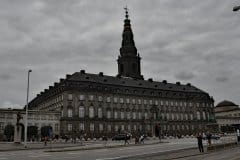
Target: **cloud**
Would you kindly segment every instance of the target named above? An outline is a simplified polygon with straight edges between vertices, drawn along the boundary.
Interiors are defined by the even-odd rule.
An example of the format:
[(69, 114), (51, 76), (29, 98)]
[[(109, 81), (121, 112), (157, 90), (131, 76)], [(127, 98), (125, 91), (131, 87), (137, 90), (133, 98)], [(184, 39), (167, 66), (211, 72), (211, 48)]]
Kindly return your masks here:
[(182, 71), (178, 73), (177, 72), (175, 76), (177, 79), (184, 80), (189, 80), (194, 78), (195, 76), (193, 73), (189, 72)]
[(225, 82), (229, 81), (229, 78), (227, 77), (217, 77), (216, 80), (218, 82)]
[[(30, 79), (30, 99), (43, 90), (66, 75), (84, 69), (90, 73), (97, 73), (102, 71), (108, 75), (117, 75), (117, 58), (121, 44), (121, 35), (123, 28), (124, 11), (125, 1), (99, 0), (90, 1), (86, 0), (73, 0), (69, 1), (61, 0), (36, 0), (8, 1), (0, 1), (0, 83), (0, 107), (5, 106), (6, 102), (12, 102), (8, 105), (15, 104), (24, 107), (26, 96), (26, 88), (27, 72), (29, 68), (33, 69)], [(237, 2), (221, 0), (212, 0), (198, 1), (186, 0), (176, 3), (176, 0), (147, 1), (141, 0), (133, 0), (128, 2), (130, 17), (136, 45), (142, 59), (142, 73), (146, 79), (151, 77), (160, 81), (165, 79), (169, 82), (175, 82), (179, 80), (186, 81), (201, 89), (205, 90), (218, 101), (230, 97), (236, 104), (240, 104), (239, 98), (240, 90), (234, 86), (239, 86), (240, 73), (235, 69), (239, 67), (240, 56), (239, 51), (239, 37), (237, 33), (240, 33), (238, 13), (232, 12), (232, 8)]]

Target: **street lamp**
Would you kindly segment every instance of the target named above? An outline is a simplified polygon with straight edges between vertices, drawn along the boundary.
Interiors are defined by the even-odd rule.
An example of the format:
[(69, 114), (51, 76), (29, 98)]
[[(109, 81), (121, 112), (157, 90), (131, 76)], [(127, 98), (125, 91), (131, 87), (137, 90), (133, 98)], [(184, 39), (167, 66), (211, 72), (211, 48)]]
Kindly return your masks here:
[(240, 6), (234, 6), (233, 9), (234, 12), (238, 11), (240, 8)]
[(28, 103), (29, 89), (29, 82), (30, 72), (32, 72), (31, 68), (29, 71), (28, 69), (28, 73), (27, 88), (27, 92), (26, 107), (26, 114), (25, 123), (24, 138), (24, 147), (27, 148), (27, 129), (28, 125), (27, 127), (28, 123)]

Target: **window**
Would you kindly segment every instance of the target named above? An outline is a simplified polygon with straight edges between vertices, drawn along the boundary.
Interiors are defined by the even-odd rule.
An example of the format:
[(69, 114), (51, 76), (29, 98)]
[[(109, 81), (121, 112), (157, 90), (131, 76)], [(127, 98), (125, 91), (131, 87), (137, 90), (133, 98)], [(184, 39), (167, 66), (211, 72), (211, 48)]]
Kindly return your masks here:
[(151, 100), (149, 100), (149, 104), (152, 105), (153, 103), (153, 101)]
[(90, 123), (90, 131), (94, 131), (94, 123)]
[(132, 125), (128, 124), (127, 129), (130, 133), (131, 130), (131, 126)]
[(120, 98), (120, 103), (124, 103), (123, 98)]
[(200, 113), (201, 112), (197, 111), (197, 120), (200, 120), (201, 118)]
[(84, 95), (80, 95), (79, 98), (81, 100), (85, 100), (85, 96)]
[(181, 113), (180, 116), (181, 116), (181, 120), (185, 119), (184, 118), (183, 113)]
[(136, 104), (136, 100), (134, 99), (132, 99), (132, 104)]
[(190, 120), (193, 120), (193, 114), (190, 114)]
[(79, 125), (79, 129), (80, 131), (84, 131), (84, 123), (80, 123)]
[(103, 131), (103, 124), (100, 123), (99, 126), (99, 130), (100, 132)]
[(171, 106), (173, 106), (173, 101), (170, 101)]
[(68, 109), (68, 117), (72, 117), (72, 109)]
[(72, 124), (69, 124), (67, 125), (68, 131), (72, 131)]
[(138, 104), (141, 104), (141, 99), (138, 99)]
[(99, 107), (98, 110), (98, 118), (102, 118), (102, 108)]
[(94, 109), (91, 105), (89, 108), (89, 118), (94, 118)]
[(166, 114), (166, 119), (169, 120), (170, 116), (169, 118), (169, 113)]
[(150, 131), (150, 125), (148, 123), (147, 128), (147, 130)]
[(100, 102), (104, 101), (103, 100), (102, 96), (98, 96), (98, 101)]
[(147, 104), (147, 100), (145, 98), (144, 100), (144, 105), (146, 105)]
[(163, 101), (161, 99), (160, 104), (161, 105), (163, 105)]
[(116, 97), (115, 96), (113, 100), (115, 104), (116, 103), (118, 102), (118, 98)]
[(136, 119), (136, 112), (133, 112), (133, 119)]
[(3, 131), (4, 129), (4, 123), (2, 122), (0, 122), (0, 131)]
[(111, 125), (109, 123), (107, 126), (107, 129), (110, 133), (111, 131)]
[(130, 112), (127, 112), (127, 119), (130, 119), (131, 117)]
[(115, 132), (119, 131), (118, 130), (118, 125), (115, 125)]
[(89, 101), (93, 101), (94, 100), (94, 96), (93, 95), (89, 95)]
[(144, 114), (144, 118), (147, 119), (148, 119), (148, 113), (146, 111)]
[(142, 119), (142, 113), (140, 112), (138, 112), (138, 118), (141, 119)]
[(203, 120), (206, 120), (206, 114), (203, 110), (202, 114), (203, 116)]
[(127, 105), (128, 104), (130, 103), (130, 99), (128, 97), (126, 100)]
[(121, 111), (121, 119), (124, 119), (124, 113), (125, 112)]
[(158, 101), (156, 99), (154, 103), (156, 104), (154, 105), (158, 105)]
[(110, 103), (111, 101), (111, 97), (107, 97), (107, 102)]
[(168, 105), (169, 104), (167, 100), (166, 99), (165, 103), (167, 107)]
[(135, 125), (133, 127), (135, 132), (137, 130), (137, 126)]
[(85, 112), (85, 110), (83, 106), (80, 106), (79, 109), (79, 116), (80, 118), (84, 118)]
[(185, 114), (185, 120), (188, 120), (188, 114)]
[(68, 100), (73, 100), (73, 95), (72, 94), (68, 94)]
[(111, 111), (107, 111), (107, 118), (110, 119), (111, 117)]
[(114, 118), (117, 119), (118, 117), (118, 112), (116, 111), (114, 111)]
[(124, 125), (121, 125), (121, 131), (124, 131), (125, 129)]

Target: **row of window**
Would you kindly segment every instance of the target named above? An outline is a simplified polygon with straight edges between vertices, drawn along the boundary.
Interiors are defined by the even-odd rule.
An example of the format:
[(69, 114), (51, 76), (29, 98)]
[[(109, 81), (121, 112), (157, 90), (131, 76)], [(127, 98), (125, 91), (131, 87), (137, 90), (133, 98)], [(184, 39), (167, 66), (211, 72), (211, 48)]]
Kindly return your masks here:
[[(105, 126), (107, 131), (109, 132), (113, 131), (118, 132), (119, 130), (124, 131), (130, 131), (128, 132), (134, 131), (138, 131), (138, 130), (142, 131), (143, 129), (147, 131), (149, 131), (151, 130), (151, 126), (149, 124), (144, 126), (142, 125), (135, 125), (137, 124), (132, 125), (128, 124), (129, 125), (114, 125), (108, 124)], [(183, 125), (163, 125), (161, 126), (161, 130), (165, 131), (174, 130), (187, 130), (202, 129), (202, 126), (200, 125), (196, 126), (199, 128), (197, 128), (193, 125), (187, 125), (181, 124)], [(93, 124), (95, 123), (90, 123), (90, 125), (86, 127), (84, 123), (79, 123), (79, 131), (84, 131), (89, 129), (91, 131), (98, 131), (102, 132), (104, 129), (104, 125), (101, 123), (97, 125)], [(68, 131), (72, 131), (73, 129), (73, 125), (70, 123), (67, 124), (67, 129)]]
[[(163, 100), (157, 101), (159, 100), (155, 100), (149, 99), (151, 100), (143, 99), (139, 99), (131, 98), (133, 99), (128, 98), (118, 97), (112, 97), (108, 96), (104, 98), (107, 103), (112, 103), (110, 102), (117, 103), (124, 103), (131, 104), (129, 103), (136, 104), (143, 104), (148, 105), (146, 104), (153, 105), (159, 105), (174, 106), (191, 106), (189, 107), (196, 105), (194, 106), (201, 107), (206, 107), (210, 106), (213, 107), (213, 104), (209, 103), (204, 103), (206, 102), (198, 103), (200, 102), (195, 103), (183, 101), (173, 101)], [(87, 97), (84, 95), (79, 95), (79, 99), (80, 101), (87, 100), (92, 101), (96, 100), (100, 102), (103, 102), (104, 100), (103, 96), (99, 96), (89, 95)], [(68, 100), (73, 100), (73, 96), (72, 94), (68, 94)]]
[[(143, 117), (146, 119), (150, 118), (149, 115), (149, 113), (145, 111), (146, 112), (131, 112), (115, 111), (111, 112), (113, 111), (108, 110), (106, 116), (109, 120), (110, 118), (119, 119), (142, 119)], [(193, 120), (194, 118), (194, 117), (193, 113), (188, 114), (186, 113), (161, 113), (161, 118), (165, 118), (168, 120)], [(209, 119), (210, 115), (208, 111), (207, 114), (204, 110), (201, 114), (201, 112), (197, 111), (196, 114), (197, 121), (198, 120), (204, 120)], [(89, 119), (90, 118), (95, 118), (95, 111), (93, 107), (89, 107), (88, 112)], [(80, 106), (79, 109), (79, 116), (80, 118), (84, 118), (85, 116), (85, 108), (82, 106)], [(98, 118), (103, 118), (103, 112), (101, 107), (100, 106), (97, 110), (97, 114), (96, 114)], [(70, 108), (69, 107), (67, 112), (68, 114), (67, 116), (69, 117), (73, 117), (73, 110)], [(153, 118), (155, 119), (157, 118), (157, 114), (155, 113), (153, 113)], [(62, 112), (62, 117), (63, 115), (63, 110)]]

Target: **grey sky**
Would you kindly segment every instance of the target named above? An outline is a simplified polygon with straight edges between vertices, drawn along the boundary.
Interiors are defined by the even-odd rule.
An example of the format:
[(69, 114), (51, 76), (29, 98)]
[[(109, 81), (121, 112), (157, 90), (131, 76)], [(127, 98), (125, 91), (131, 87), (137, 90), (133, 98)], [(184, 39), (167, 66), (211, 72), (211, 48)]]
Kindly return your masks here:
[[(121, 43), (121, 34), (123, 29), (124, 9), (126, 1), (118, 0), (24, 0), (0, 0), (0, 107), (22, 107), (26, 102), (27, 69), (33, 69), (30, 79), (30, 99), (34, 98), (40, 92), (67, 74), (71, 74), (82, 69), (89, 73), (103, 72), (108, 75), (117, 75), (117, 65), (116, 61)], [(212, 0), (201, 1), (197, 0), (128, 0), (128, 7), (136, 46), (142, 58), (142, 73), (146, 79), (151, 78), (157, 81), (166, 80), (173, 83), (177, 81), (184, 83), (190, 83), (207, 92), (218, 102), (227, 99), (240, 105), (240, 75), (239, 71), (240, 53), (240, 13), (232, 12), (233, 6), (240, 5), (240, 1)]]

